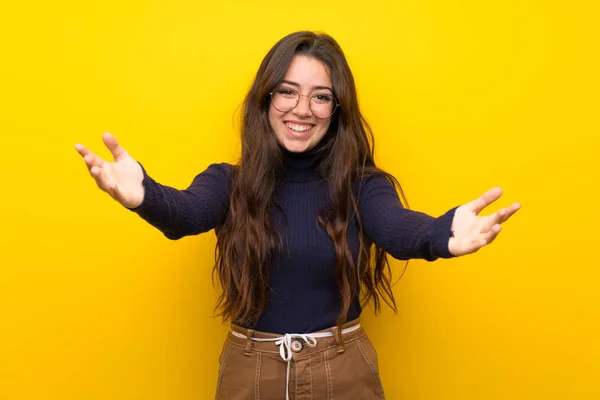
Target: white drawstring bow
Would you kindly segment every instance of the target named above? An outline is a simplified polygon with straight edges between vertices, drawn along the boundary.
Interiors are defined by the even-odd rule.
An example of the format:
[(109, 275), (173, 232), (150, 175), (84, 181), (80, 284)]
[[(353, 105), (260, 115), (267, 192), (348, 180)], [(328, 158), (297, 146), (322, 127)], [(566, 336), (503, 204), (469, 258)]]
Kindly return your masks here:
[[(314, 347), (317, 343), (317, 338), (332, 337), (334, 333), (329, 331), (327, 332), (323, 332), (300, 334), (284, 334), (283, 336), (276, 338), (252, 338), (252, 340), (264, 342), (269, 341), (274, 341), (275, 345), (279, 346), (280, 354), (281, 358), (287, 363), (286, 384), (286, 400), (289, 400), (289, 382), (291, 365), (291, 361), (293, 357), (292, 342), (295, 339), (299, 339), (304, 341), (307, 346)], [(342, 335), (356, 330), (360, 328), (360, 323), (351, 327), (342, 330)], [(245, 335), (231, 330), (231, 333), (235, 336), (242, 339), (249, 339)]]

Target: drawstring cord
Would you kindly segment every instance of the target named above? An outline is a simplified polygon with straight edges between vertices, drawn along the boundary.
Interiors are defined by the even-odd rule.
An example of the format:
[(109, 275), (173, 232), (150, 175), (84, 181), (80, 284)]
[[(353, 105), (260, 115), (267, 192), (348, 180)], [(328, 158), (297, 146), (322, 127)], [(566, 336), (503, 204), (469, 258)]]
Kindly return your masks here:
[[(313, 347), (317, 344), (317, 338), (332, 337), (334, 332), (316, 332), (318, 333), (296, 334), (284, 334), (283, 336), (275, 338), (252, 338), (252, 340), (262, 342), (273, 341), (279, 348), (281, 358), (287, 363), (286, 382), (286, 400), (289, 400), (289, 383), (292, 355), (292, 340), (297, 339), (303, 340), (306, 345)], [(360, 323), (351, 327), (342, 330), (341, 334), (346, 334), (354, 331), (360, 328)], [(231, 333), (235, 336), (242, 339), (247, 339), (247, 336), (231, 330)]]

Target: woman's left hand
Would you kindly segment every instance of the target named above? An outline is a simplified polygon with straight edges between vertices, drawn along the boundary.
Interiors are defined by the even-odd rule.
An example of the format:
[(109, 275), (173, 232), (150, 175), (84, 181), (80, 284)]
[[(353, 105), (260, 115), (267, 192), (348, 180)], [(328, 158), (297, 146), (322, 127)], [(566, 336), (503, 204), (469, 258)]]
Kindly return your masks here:
[(503, 208), (492, 214), (484, 216), (478, 215), (483, 209), (501, 197), (503, 190), (497, 187), (489, 190), (479, 198), (457, 208), (453, 219), (451, 228), (454, 234), (449, 241), (448, 248), (451, 254), (455, 256), (460, 256), (473, 253), (494, 240), (501, 230), (501, 224), (510, 218), (521, 207), (519, 203), (515, 203), (506, 208)]

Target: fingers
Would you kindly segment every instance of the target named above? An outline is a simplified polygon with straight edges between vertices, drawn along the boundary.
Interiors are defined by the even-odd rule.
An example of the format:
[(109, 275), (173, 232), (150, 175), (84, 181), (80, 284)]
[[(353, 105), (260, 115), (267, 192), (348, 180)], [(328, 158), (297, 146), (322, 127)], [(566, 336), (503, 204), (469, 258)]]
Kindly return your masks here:
[(127, 153), (114, 136), (107, 132), (102, 135), (103, 142), (110, 151), (116, 162), (122, 157), (127, 154)]
[(104, 164), (104, 160), (81, 144), (75, 144), (75, 148), (78, 152), (83, 158), (90, 172), (93, 167), (97, 167), (102, 168)]
[(510, 206), (506, 208), (502, 208), (495, 213), (490, 216), (492, 224), (500, 224), (506, 221), (520, 209), (521, 207), (520, 203), (515, 203)]
[(113, 179), (107, 173), (105, 169), (94, 166), (90, 169), (90, 173), (96, 182), (97, 186), (108, 194), (116, 200), (119, 195), (119, 191), (117, 185)]
[(94, 179), (98, 187), (102, 190), (108, 193), (114, 198), (116, 191), (116, 184), (108, 177), (106, 167), (106, 161), (91, 151), (81, 144), (76, 144), (75, 148), (82, 157), (87, 167), (90, 174)]
[[(477, 251), (481, 248), (494, 241), (497, 236), (501, 230), (501, 226), (499, 224), (495, 225), (485, 233), (484, 232), (474, 235), (470, 237), (465, 237), (455, 242), (452, 247), (451, 252), (453, 254), (459, 256), (473, 253)], [(451, 240), (455, 238), (451, 238)]]
[(485, 192), (482, 196), (477, 199), (472, 201), (467, 204), (470, 210), (471, 210), (477, 215), (486, 207), (501, 197), (502, 193), (502, 189), (498, 187), (495, 187)]
[(502, 229), (501, 224), (505, 222), (515, 214), (521, 207), (521, 203), (514, 203), (506, 208), (502, 208), (492, 214), (485, 216), (476, 216), (472, 215), (468, 218), (465, 217), (464, 211), (470, 210), (473, 214), (477, 214), (490, 204), (498, 199), (502, 194), (501, 188), (494, 188), (489, 190), (481, 197), (471, 202), (466, 204), (462, 216), (464, 220), (462, 224), (456, 236), (450, 238), (449, 248), (452, 254), (457, 255), (463, 255), (473, 253), (494, 241)]
[(481, 248), (493, 242), (501, 231), (502, 230), (501, 223), (505, 221), (520, 208), (520, 204), (516, 203), (507, 209), (500, 210), (495, 214), (498, 214), (497, 219), (493, 219), (491, 215), (486, 223), (483, 223), (481, 229), (478, 234), (465, 241), (463, 248), (464, 254), (467, 254), (475, 252)]
[(97, 186), (104, 191), (110, 193), (110, 187), (109, 180), (106, 175), (103, 169), (96, 166), (94, 166), (90, 169), (90, 173), (96, 182)]
[(520, 203), (515, 203), (507, 208), (500, 209), (495, 213), (488, 216), (480, 217), (476, 229), (479, 233), (479, 238), (486, 240), (487, 244), (491, 243), (494, 240), (501, 229), (501, 224), (510, 218), (514, 213), (520, 209)]
[(495, 224), (497, 225), (493, 225), (491, 229), (487, 232), (480, 235), (481, 236), (477, 239), (483, 243), (482, 247), (484, 245), (486, 245), (492, 243), (496, 238), (500, 232), (501, 230), (501, 225), (499, 224)]

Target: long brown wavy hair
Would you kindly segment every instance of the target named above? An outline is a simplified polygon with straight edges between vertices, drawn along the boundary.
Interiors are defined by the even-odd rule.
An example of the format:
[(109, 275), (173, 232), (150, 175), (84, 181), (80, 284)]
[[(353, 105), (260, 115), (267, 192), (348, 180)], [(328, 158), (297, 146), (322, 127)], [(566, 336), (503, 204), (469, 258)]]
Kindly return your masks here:
[[(340, 311), (337, 323), (338, 327), (345, 322), (352, 300), (362, 294), (361, 303), (363, 307), (372, 300), (377, 313), (383, 300), (395, 311), (397, 310), (391, 287), (391, 271), (385, 251), (369, 241), (363, 231), (358, 209), (361, 182), (367, 175), (380, 174), (385, 176), (398, 188), (405, 205), (406, 199), (400, 185), (392, 176), (377, 168), (374, 162), (374, 138), (370, 128), (359, 109), (354, 79), (343, 52), (337, 42), (329, 35), (303, 31), (290, 34), (279, 41), (265, 56), (242, 106), (241, 137), (241, 159), (232, 172), (232, 184), (229, 208), (223, 223), (217, 229), (216, 265), (213, 271), (213, 279), (217, 277), (222, 290), (215, 309), (223, 318), (244, 326), (255, 326), (269, 296), (269, 278), (275, 254), (283, 249), (281, 240), (274, 226), (273, 211), (277, 206), (273, 195), (285, 176), (283, 155), (268, 120), (270, 93), (281, 83), (294, 56), (303, 55), (320, 60), (330, 71), (334, 94), (340, 106), (332, 117), (328, 132), (322, 140), (326, 141), (319, 153), (318, 170), (328, 184), (331, 201), (330, 207), (319, 212), (318, 222), (326, 231), (333, 242), (336, 254), (336, 280), (340, 295)], [(359, 235), (358, 259), (353, 258), (346, 236), (349, 225), (353, 220), (357, 223)], [(356, 196), (352, 187), (359, 187)]]

